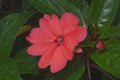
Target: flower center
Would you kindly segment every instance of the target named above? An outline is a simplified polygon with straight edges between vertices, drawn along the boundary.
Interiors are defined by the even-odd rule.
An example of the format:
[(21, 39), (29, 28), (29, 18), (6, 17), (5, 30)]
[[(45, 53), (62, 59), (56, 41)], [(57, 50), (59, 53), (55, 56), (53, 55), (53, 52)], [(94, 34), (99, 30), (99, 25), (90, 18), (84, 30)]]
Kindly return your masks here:
[(58, 45), (62, 44), (63, 38), (64, 37), (60, 37), (57, 39), (57, 43)]

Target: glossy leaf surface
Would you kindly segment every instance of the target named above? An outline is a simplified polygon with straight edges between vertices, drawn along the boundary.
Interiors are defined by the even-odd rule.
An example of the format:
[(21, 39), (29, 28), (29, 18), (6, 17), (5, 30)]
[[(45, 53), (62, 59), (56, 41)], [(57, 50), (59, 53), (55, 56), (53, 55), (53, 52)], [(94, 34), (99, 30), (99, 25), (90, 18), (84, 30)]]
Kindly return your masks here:
[(105, 33), (103, 32), (102, 31), (102, 30), (106, 30), (107, 27), (111, 27), (109, 26), (111, 25), (116, 14), (117, 8), (118, 8), (119, 0), (93, 0), (92, 3), (91, 9), (90, 12), (90, 23), (92, 23), (98, 25), (98, 26), (100, 30), (100, 34), (99, 32), (101, 39), (103, 37)]

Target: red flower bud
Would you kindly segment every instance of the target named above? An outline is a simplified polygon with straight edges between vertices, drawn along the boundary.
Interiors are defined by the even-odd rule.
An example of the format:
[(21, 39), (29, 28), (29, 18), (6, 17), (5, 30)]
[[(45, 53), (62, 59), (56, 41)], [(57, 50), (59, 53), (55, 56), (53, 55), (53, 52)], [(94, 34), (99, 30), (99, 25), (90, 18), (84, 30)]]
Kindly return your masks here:
[(104, 49), (105, 47), (105, 45), (103, 41), (98, 41), (96, 44), (97, 49), (100, 51)]
[(79, 54), (83, 52), (84, 51), (80, 48), (78, 48), (73, 52), (78, 53), (79, 53)]

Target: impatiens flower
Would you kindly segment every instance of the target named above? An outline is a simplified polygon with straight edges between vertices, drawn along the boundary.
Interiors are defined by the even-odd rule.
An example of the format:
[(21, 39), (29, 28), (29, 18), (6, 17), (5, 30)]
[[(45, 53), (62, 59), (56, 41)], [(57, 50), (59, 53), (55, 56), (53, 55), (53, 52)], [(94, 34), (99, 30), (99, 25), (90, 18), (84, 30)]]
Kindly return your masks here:
[(41, 68), (45, 68), (49, 66), (50, 66), (50, 71), (53, 73), (55, 73), (59, 71), (65, 67), (67, 63), (67, 61), (72, 59), (74, 54), (74, 50), (75, 46), (76, 46), (85, 39), (87, 34), (87, 30), (86, 28), (82, 26), (78, 26), (79, 19), (74, 15), (70, 13), (64, 13), (60, 19), (55, 15), (54, 14), (50, 16), (46, 14), (45, 13), (44, 17), (39, 20), (39, 26), (41, 27), (35, 28), (33, 29), (29, 35), (29, 36), (26, 37), (27, 41), (31, 42), (32, 44), (27, 50), (28, 54), (35, 56), (41, 56), (41, 57), (38, 63), (38, 67)]

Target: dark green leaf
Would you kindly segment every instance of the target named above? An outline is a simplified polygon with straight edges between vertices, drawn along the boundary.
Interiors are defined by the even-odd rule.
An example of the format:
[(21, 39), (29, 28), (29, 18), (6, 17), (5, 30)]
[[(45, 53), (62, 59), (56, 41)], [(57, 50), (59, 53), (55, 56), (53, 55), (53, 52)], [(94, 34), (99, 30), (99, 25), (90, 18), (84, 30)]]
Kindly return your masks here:
[(25, 23), (35, 12), (36, 11), (32, 11), (30, 12), (26, 12), (18, 13), (14, 13), (10, 15), (8, 15), (8, 16), (3, 18), (3, 19), (0, 20), (0, 46), (1, 44), (0, 49), (0, 55), (10, 56), (9, 55), (10, 53), (15, 39), (18, 34), (18, 33), (21, 28)]
[(78, 80), (82, 75), (84, 73), (85, 67), (82, 59), (80, 59), (81, 57), (80, 58), (77, 54), (77, 56), (75, 56), (73, 60), (69, 63), (68, 64), (65, 68), (64, 70), (63, 68), (63, 70), (59, 72), (54, 75), (52, 75), (46, 79), (47, 80), (47, 79), (52, 80)]
[(38, 58), (37, 57), (33, 57), (27, 54), (26, 49), (24, 49), (22, 50), (17, 53), (13, 59), (14, 59), (18, 67), (21, 74), (30, 73), (35, 73), (39, 71), (37, 66), (38, 60)]
[(77, 1), (71, 0), (65, 0), (67, 1), (74, 5), (75, 6), (81, 11), (86, 22), (88, 23), (89, 10), (89, 6), (86, 0), (75, 0)]
[(67, 0), (65, 1), (69, 2), (77, 7), (80, 7), (81, 2), (85, 0), (75, 0), (77, 1), (71, 0)]
[(56, 15), (60, 16), (65, 12), (71, 12), (78, 16), (81, 21), (83, 25), (87, 26), (87, 25), (84, 19), (80, 10), (73, 5), (63, 0), (29, 0), (35, 8), (39, 11), (43, 13), (52, 14), (58, 14)]
[(84, 18), (85, 18), (86, 22), (88, 23), (89, 11), (89, 6), (86, 0), (81, 0), (80, 6), (79, 10), (80, 9), (82, 13)]
[(19, 72), (15, 63), (11, 58), (6, 58), (1, 56), (0, 59), (0, 80), (22, 80), (22, 78), (20, 76)]
[(91, 56), (92, 60), (97, 64), (103, 69), (116, 77), (119, 77), (120, 79), (120, 70), (119, 72), (120, 68), (120, 41), (116, 40), (111, 40), (107, 42), (106, 43), (106, 50), (100, 53), (97, 51), (94, 52), (96, 53), (92, 53)]
[(29, 1), (30, 0), (23, 0), (22, 7), (21, 11), (22, 9), (22, 11), (26, 10), (32, 6)]
[(95, 41), (91, 41), (87, 39), (86, 40), (81, 43), (80, 43), (79, 47), (92, 47), (97, 43)]
[(85, 0), (75, 0), (77, 1), (71, 0), (67, 0), (65, 1), (69, 2), (78, 8), (83, 9), (87, 6), (88, 6), (87, 1)]
[(119, 17), (120, 13), (120, 0), (119, 1), (119, 5), (116, 16), (115, 17), (113, 24), (113, 26), (116, 26), (120, 24), (120, 15)]
[(80, 60), (82, 59), (78, 59), (76, 62), (75, 61), (71, 67), (71, 71), (69, 67), (69, 72), (67, 73), (66, 74), (67, 77), (66, 80), (77, 80), (83, 75), (85, 68), (84, 63), (81, 61)]
[(100, 30), (100, 36), (101, 34), (100, 38), (101, 37), (104, 36), (104, 32), (102, 32), (102, 29), (103, 30), (111, 25), (116, 13), (118, 7), (119, 1), (120, 0), (93, 0), (92, 3), (91, 9), (90, 12), (90, 23), (92, 23), (97, 24), (101, 31)]
[(116, 37), (120, 36), (120, 27), (116, 26), (117, 27), (109, 27), (105, 29), (104, 28), (101, 32), (100, 30), (100, 33), (103, 33), (102, 39), (103, 38)]

